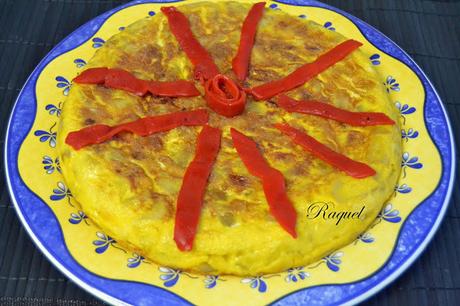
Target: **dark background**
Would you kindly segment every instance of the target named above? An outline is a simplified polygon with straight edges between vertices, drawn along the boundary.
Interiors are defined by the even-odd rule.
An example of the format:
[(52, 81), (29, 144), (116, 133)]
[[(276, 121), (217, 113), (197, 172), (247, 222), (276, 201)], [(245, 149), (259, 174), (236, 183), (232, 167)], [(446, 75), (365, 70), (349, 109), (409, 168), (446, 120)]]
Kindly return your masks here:
[[(448, 111), (456, 137), (456, 144), (460, 143), (459, 131), (460, 121), (460, 1), (376, 0), (372, 1), (358, 0), (349, 1), (329, 0), (324, 2), (344, 10), (367, 22), (388, 36), (410, 54), (426, 73), (437, 89)], [(16, 97), (29, 74), (50, 49), (76, 28), (94, 17), (127, 1), (91, 0), (0, 0), (0, 126), (2, 147), (9, 114)], [(19, 223), (6, 188), (2, 165), (0, 179), (0, 305), (103, 305), (98, 300), (81, 290), (54, 268), (33, 244)], [(457, 179), (454, 188), (454, 193), (444, 221), (428, 248), (409, 270), (402, 275), (399, 279), (365, 303), (371, 305), (460, 305), (460, 187)], [(3, 148), (0, 154), (3, 163)]]

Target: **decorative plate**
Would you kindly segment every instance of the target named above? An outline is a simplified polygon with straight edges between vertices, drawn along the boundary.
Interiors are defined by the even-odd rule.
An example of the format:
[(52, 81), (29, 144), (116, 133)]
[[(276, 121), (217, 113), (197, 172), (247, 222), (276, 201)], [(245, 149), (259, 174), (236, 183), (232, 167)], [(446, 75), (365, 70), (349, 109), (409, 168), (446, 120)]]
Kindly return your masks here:
[(448, 204), (453, 184), (455, 157), (452, 133), (445, 110), (434, 88), (422, 71), (404, 51), (377, 30), (349, 14), (315, 1), (297, 1), (269, 2), (266, 6), (274, 10), (283, 10), (296, 16), (313, 20), (331, 31), (338, 31), (346, 36), (364, 42), (362, 50), (369, 55), (369, 65), (373, 65), (382, 76), (382, 84), (401, 115), (403, 148), (401, 177), (388, 203), (384, 207), (372, 227), (358, 237), (355, 242), (309, 266), (292, 268), (281, 273), (247, 278), (192, 275), (184, 272), (157, 265), (120, 247), (115, 240), (106, 235), (87, 218), (64, 183), (56, 153), (56, 127), (61, 111), (61, 105), (72, 85), (71, 81), (106, 40), (129, 24), (141, 18), (154, 18), (164, 1), (137, 0), (112, 10), (96, 18), (79, 28), (60, 43), (44, 58), (28, 79), (17, 100), (11, 116), (5, 142), (5, 163), (10, 193), (21, 221), (36, 244), (55, 266), (76, 283), (99, 298), (113, 304), (158, 305), (198, 304), (203, 305), (251, 304), (259, 305), (272, 303), (276, 305), (307, 304), (312, 305), (357, 303), (377, 292), (401, 274), (422, 252), (439, 226)]

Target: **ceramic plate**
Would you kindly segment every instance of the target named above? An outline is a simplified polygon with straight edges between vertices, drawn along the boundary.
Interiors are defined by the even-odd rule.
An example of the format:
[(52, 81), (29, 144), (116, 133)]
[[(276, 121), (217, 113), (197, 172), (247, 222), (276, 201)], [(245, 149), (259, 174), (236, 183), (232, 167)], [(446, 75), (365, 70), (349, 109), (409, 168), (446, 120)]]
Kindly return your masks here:
[(56, 152), (56, 132), (62, 104), (72, 85), (71, 81), (82, 69), (98, 48), (103, 48), (105, 41), (131, 23), (142, 18), (155, 18), (162, 5), (159, 1), (134, 1), (101, 15), (79, 28), (60, 43), (44, 58), (28, 79), (18, 98), (11, 116), (6, 137), (5, 162), (10, 192), (19, 217), (33, 240), (52, 263), (73, 281), (97, 297), (114, 304), (136, 304), (175, 305), (190, 304), (211, 305), (272, 304), (279, 305), (304, 304), (317, 305), (359, 302), (377, 292), (403, 272), (421, 253), (439, 226), (449, 201), (454, 175), (454, 145), (448, 119), (439, 97), (426, 76), (407, 54), (381, 33), (355, 17), (329, 6), (313, 1), (267, 2), (269, 9), (285, 11), (297, 17), (313, 20), (331, 31), (336, 31), (364, 43), (362, 50), (369, 56), (369, 65), (373, 65), (382, 77), (381, 82), (400, 114), (403, 149), (401, 177), (392, 195), (371, 227), (351, 244), (332, 253), (310, 266), (292, 268), (276, 274), (255, 276), (246, 278), (192, 275), (172, 268), (159, 266), (119, 246), (114, 239), (106, 235), (85, 216), (64, 182)]

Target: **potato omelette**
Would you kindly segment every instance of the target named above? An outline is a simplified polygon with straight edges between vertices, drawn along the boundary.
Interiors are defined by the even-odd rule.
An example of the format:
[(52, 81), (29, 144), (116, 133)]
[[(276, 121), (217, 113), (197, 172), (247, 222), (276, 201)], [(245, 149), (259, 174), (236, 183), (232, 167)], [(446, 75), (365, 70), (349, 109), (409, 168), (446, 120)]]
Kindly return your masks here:
[[(372, 223), (391, 194), (399, 176), (401, 159), (401, 140), (398, 114), (389, 99), (381, 80), (364, 52), (358, 49), (296, 88), (284, 92), (288, 101), (318, 101), (349, 112), (382, 113), (393, 120), (394, 124), (361, 126), (349, 124), (320, 116), (292, 111), (281, 105), (279, 95), (256, 101), (255, 95), (248, 91), (245, 107), (238, 115), (223, 116), (206, 102), (203, 81), (196, 78), (194, 66), (174, 33), (166, 15), (160, 12), (153, 17), (139, 20), (111, 38), (95, 54), (84, 69), (103, 67), (128, 71), (138, 79), (161, 81), (192, 80), (200, 94), (192, 97), (174, 97), (151, 94), (140, 96), (128, 91), (99, 84), (83, 84), (74, 82), (63, 107), (58, 134), (58, 149), (65, 181), (87, 216), (118, 243), (160, 265), (203, 274), (257, 275), (278, 272), (292, 267), (308, 265), (356, 239)], [(175, 222), (178, 198), (187, 168), (195, 157), (202, 126), (181, 126), (145, 136), (124, 132), (117, 134), (109, 140), (76, 150), (65, 141), (69, 133), (98, 124), (113, 126), (151, 116), (190, 111), (205, 109), (209, 113), (208, 126), (222, 130), (220, 146), (206, 182), (193, 247), (186, 251), (179, 249), (174, 239)], [(292, 16), (279, 10), (265, 9), (258, 24), (246, 79), (237, 86), (251, 88), (283, 78), (305, 64), (313, 62), (326, 52), (348, 39), (311, 21)], [(238, 51), (243, 24), (251, 8), (250, 4), (235, 2), (203, 2), (192, 4), (178, 5), (176, 9), (186, 16), (193, 35), (208, 52), (221, 74), (233, 80), (238, 78), (232, 67), (232, 60)], [(286, 194), (296, 214), (295, 237), (283, 228), (267, 201), (271, 190), (264, 180), (270, 178), (254, 175), (238, 148), (232, 128), (242, 133), (254, 142), (263, 159), (284, 177)], [(322, 144), (330, 150), (371, 167), (374, 174), (360, 179), (352, 176), (308, 151), (286, 133), (280, 132), (280, 123), (306, 133), (321, 144), (314, 144), (312, 150)], [(307, 217), (308, 206), (316, 202), (327, 203), (336, 212), (353, 212), (362, 210), (360, 218), (341, 221)]]

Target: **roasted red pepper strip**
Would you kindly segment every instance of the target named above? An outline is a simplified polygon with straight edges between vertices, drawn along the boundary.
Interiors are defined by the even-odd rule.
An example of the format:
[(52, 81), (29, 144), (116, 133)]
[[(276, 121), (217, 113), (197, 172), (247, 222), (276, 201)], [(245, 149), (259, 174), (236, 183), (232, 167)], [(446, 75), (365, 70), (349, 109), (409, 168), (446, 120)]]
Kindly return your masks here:
[(354, 126), (363, 126), (386, 125), (393, 125), (396, 123), (383, 113), (377, 112), (354, 112), (334, 107), (333, 105), (313, 100), (297, 101), (283, 94), (278, 97), (277, 105), (289, 112), (293, 112), (318, 116), (334, 120)]
[(194, 126), (203, 125), (208, 122), (208, 114), (206, 110), (202, 109), (198, 109), (198, 110), (179, 112), (162, 115), (146, 117), (131, 122), (120, 124), (115, 126), (111, 126), (99, 124), (86, 127), (76, 131), (70, 132), (67, 136), (65, 142), (77, 150), (89, 145), (102, 143), (110, 139), (116, 135), (123, 132), (130, 132), (142, 136), (147, 136), (154, 133), (167, 131), (180, 126)]
[(354, 40), (348, 40), (338, 45), (325, 53), (319, 56), (314, 62), (306, 64), (302, 66), (284, 78), (260, 85), (250, 89), (251, 94), (255, 97), (256, 100), (263, 100), (268, 99), (276, 95), (293, 89), (305, 83), (331, 66), (343, 59), (363, 44)]
[(91, 68), (84, 71), (73, 80), (75, 83), (86, 84), (95, 84), (104, 85), (110, 88), (125, 90), (139, 96), (143, 96), (148, 93), (157, 96), (180, 97), (191, 97), (201, 95), (192, 82), (186, 81), (184, 80), (160, 82), (162, 81), (152, 81), (139, 79), (129, 72), (121, 69), (113, 69), (102, 67), (97, 68)]
[(180, 80), (176, 81), (148, 81), (148, 91), (153, 95), (157, 96), (180, 97), (186, 97), (199, 96), (200, 92), (196, 88), (192, 82), (184, 80)]
[(244, 81), (246, 79), (251, 55), (252, 48), (254, 44), (258, 24), (263, 15), (265, 4), (265, 2), (260, 2), (253, 5), (245, 19), (243, 23), (241, 32), (240, 37), (240, 42), (239, 47), (237, 53), (232, 62), (232, 66), (233, 70), (237, 77), (240, 81)]
[(365, 178), (376, 174), (375, 170), (363, 163), (351, 159), (341, 154), (336, 152), (305, 133), (286, 124), (275, 124), (275, 127), (283, 133), (288, 136), (296, 143), (306, 150), (327, 163), (355, 178)]
[(144, 96), (148, 91), (148, 81), (138, 79), (133, 75), (129, 72), (121, 69), (109, 69), (105, 77), (105, 81), (104, 85), (110, 88), (118, 89), (127, 91), (139, 96)]
[(205, 98), (209, 107), (219, 114), (228, 117), (232, 117), (241, 113), (242, 113), (245, 107), (246, 99), (246, 93), (239, 88), (237, 84), (226, 76), (218, 74), (212, 79), (205, 82)]
[(264, 191), (269, 207), (271, 213), (282, 227), (293, 237), (297, 238), (296, 229), (297, 213), (287, 196), (284, 177), (280, 171), (271, 167), (259, 151), (255, 142), (232, 127), (231, 135), (234, 146), (246, 167), (251, 174), (261, 179)]
[(105, 67), (100, 67), (96, 68), (90, 68), (85, 70), (72, 80), (76, 83), (89, 84), (104, 84), (105, 82), (106, 75), (108, 74), (109, 69)]
[(162, 7), (161, 11), (165, 14), (168, 19), (169, 26), (171, 31), (176, 38), (180, 46), (195, 67), (194, 74), (195, 79), (200, 80), (207, 80), (213, 77), (219, 73), (219, 69), (215, 64), (211, 56), (208, 52), (199, 42), (195, 37), (190, 27), (190, 24), (186, 16), (174, 7)]
[(210, 173), (220, 148), (221, 136), (221, 130), (205, 125), (200, 133), (198, 137), (196, 150), (194, 159), (188, 166), (184, 176), (181, 188), (178, 196), (175, 220), (174, 235), (174, 239), (178, 248), (182, 251), (188, 251), (192, 249), (201, 211), (205, 191)]

